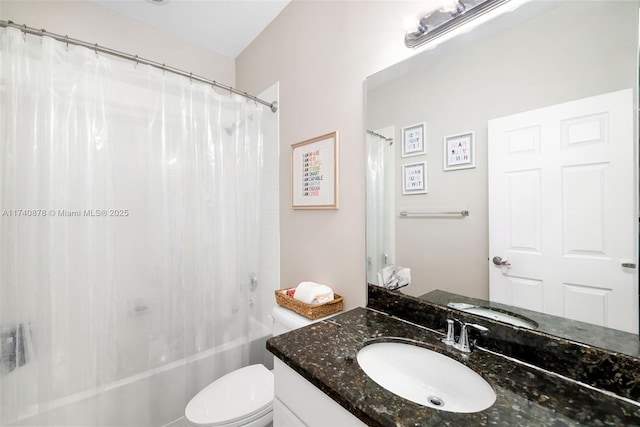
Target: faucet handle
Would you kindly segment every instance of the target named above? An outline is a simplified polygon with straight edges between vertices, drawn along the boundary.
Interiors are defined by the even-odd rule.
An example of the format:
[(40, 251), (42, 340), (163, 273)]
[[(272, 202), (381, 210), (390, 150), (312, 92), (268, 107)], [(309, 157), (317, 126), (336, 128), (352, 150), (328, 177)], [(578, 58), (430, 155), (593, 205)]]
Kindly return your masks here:
[(489, 329), (483, 326), (477, 324), (471, 323), (462, 323), (462, 326), (458, 343), (454, 346), (462, 352), (467, 353), (471, 352), (472, 348), (468, 336), (468, 326), (478, 330), (482, 333), (487, 332)]
[(447, 319), (447, 334), (445, 339), (444, 337), (441, 341), (447, 345), (454, 345), (455, 343), (455, 330), (454, 319)]
[(488, 328), (478, 324), (470, 323), (466, 323), (465, 326), (469, 326), (474, 328), (482, 333), (490, 331), (489, 330)]

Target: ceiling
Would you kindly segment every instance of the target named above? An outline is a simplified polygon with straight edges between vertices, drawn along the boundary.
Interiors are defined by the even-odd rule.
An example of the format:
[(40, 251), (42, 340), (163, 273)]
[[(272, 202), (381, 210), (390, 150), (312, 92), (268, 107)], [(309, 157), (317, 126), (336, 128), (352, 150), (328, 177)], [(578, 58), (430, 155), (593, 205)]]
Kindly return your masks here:
[(291, 0), (166, 0), (160, 4), (157, 0), (92, 0), (95, 2), (116, 12), (139, 21), (182, 39), (204, 47), (218, 53), (234, 59), (252, 42), (285, 7)]

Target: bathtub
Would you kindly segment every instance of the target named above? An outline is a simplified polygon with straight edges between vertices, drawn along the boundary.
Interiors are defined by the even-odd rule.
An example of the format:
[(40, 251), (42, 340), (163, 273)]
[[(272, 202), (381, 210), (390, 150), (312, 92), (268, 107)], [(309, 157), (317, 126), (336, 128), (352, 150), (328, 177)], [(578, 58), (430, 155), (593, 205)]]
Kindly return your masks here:
[(265, 344), (271, 333), (270, 328), (252, 320), (249, 338), (239, 338), (218, 347), (111, 383), (101, 387), (79, 393), (51, 402), (16, 421), (5, 426), (128, 426), (181, 427), (185, 407), (189, 400), (209, 383), (225, 374), (243, 366), (243, 361), (248, 359), (248, 364), (261, 363), (271, 369), (273, 361), (265, 349)]

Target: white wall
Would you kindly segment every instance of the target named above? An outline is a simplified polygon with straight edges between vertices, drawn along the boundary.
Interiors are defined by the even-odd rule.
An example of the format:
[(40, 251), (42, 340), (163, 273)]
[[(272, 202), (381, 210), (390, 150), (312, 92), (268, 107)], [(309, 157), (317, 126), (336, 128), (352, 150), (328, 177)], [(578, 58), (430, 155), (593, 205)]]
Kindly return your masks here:
[[(281, 287), (294, 285), (303, 280), (312, 280), (328, 284), (345, 297), (345, 309), (366, 304), (365, 251), (365, 188), (364, 83), (367, 76), (416, 53), (403, 45), (403, 22), (406, 16), (429, 8), (430, 1), (411, 2), (393, 1), (300, 1), (294, 0), (236, 60), (236, 78), (238, 87), (255, 94), (278, 80), (280, 84), (280, 179)], [(290, 206), (290, 145), (335, 130), (340, 132), (340, 209), (335, 211), (292, 210)]]
[(18, 24), (36, 28), (43, 28), (50, 32), (63, 35), (118, 50), (173, 67), (215, 80), (226, 85), (235, 86), (235, 63), (233, 59), (216, 53), (201, 47), (166, 34), (159, 30), (118, 14), (110, 10), (86, 0), (59, 1), (33, 0), (0, 0), (0, 19), (13, 21)]

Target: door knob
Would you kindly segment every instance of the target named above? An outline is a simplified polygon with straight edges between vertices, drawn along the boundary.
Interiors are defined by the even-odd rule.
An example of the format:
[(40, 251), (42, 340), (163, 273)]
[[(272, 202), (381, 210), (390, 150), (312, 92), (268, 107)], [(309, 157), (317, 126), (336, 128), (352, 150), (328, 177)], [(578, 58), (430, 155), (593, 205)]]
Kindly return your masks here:
[(507, 259), (502, 259), (501, 257), (497, 256), (495, 256), (492, 260), (493, 263), (498, 266), (509, 266), (511, 265), (508, 261)]

